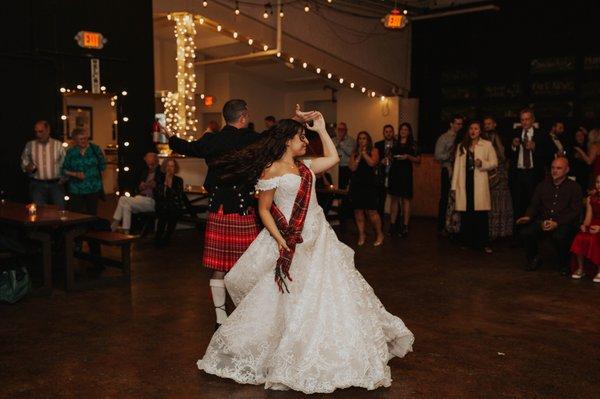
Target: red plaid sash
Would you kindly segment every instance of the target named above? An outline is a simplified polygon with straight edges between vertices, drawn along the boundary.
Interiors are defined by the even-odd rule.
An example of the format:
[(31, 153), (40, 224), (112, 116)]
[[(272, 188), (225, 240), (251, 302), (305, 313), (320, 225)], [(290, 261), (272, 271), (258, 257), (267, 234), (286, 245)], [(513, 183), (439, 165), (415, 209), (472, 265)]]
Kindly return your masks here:
[(289, 224), (283, 214), (275, 204), (272, 204), (270, 211), (290, 251), (282, 249), (276, 264), (275, 273), (275, 281), (280, 291), (284, 294), (284, 288), (289, 294), (289, 290), (285, 281), (286, 277), (289, 281), (293, 281), (289, 273), (290, 266), (295, 252), (296, 244), (304, 242), (301, 235), (309, 205), (312, 185), (312, 175), (309, 168), (301, 162), (298, 166), (301, 181), (292, 211)]

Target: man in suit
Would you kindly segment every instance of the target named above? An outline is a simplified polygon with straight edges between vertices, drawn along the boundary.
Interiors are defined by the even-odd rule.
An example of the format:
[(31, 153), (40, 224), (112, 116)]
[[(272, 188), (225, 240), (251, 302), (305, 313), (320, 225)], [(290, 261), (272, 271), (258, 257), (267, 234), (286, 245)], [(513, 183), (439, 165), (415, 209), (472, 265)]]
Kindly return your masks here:
[[(549, 134), (550, 146), (550, 150), (553, 156), (550, 162), (556, 157), (563, 156), (568, 158), (572, 158), (572, 143), (569, 137), (565, 133), (565, 126), (563, 121), (556, 120), (553, 124)], [(550, 168), (550, 164), (546, 167)]]
[[(392, 149), (395, 143), (395, 133), (392, 125), (387, 124), (383, 128), (383, 133), (384, 139), (379, 141), (375, 142), (374, 146), (379, 152), (381, 161), (377, 168), (379, 182), (378, 212), (383, 223), (384, 217), (384, 211), (387, 194), (387, 183), (388, 175), (392, 159)], [(390, 220), (391, 227), (395, 225), (395, 220)]]
[(516, 130), (513, 135), (509, 153), (510, 159), (510, 175), (511, 191), (515, 215), (523, 215), (525, 212), (532, 198), (534, 190), (537, 185), (545, 176), (547, 167), (551, 163), (553, 158), (552, 147), (548, 135), (542, 132), (534, 127), (535, 119), (534, 112), (530, 109), (525, 109), (520, 112), (521, 128)]

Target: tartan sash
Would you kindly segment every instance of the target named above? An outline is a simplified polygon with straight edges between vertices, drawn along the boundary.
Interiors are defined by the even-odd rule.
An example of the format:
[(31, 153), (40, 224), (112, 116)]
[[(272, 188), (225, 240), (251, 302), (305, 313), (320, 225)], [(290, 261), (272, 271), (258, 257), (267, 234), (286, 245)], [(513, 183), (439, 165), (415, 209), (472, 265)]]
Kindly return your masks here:
[(290, 249), (289, 251), (282, 249), (276, 264), (274, 279), (281, 293), (285, 291), (289, 292), (285, 279), (293, 281), (289, 272), (290, 268), (297, 244), (303, 242), (301, 234), (302, 232), (310, 200), (312, 185), (312, 175), (310, 169), (302, 163), (299, 163), (298, 167), (301, 179), (301, 182), (294, 203), (289, 223), (283, 214), (273, 202), (270, 212), (274, 219), (278, 228)]

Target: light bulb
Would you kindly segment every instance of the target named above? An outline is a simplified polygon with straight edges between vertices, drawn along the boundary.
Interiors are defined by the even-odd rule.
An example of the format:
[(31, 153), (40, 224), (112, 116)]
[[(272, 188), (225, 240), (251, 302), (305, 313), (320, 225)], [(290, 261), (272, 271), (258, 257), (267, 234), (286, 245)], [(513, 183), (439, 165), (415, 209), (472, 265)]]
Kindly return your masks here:
[(281, 57), (281, 52), (277, 52), (276, 56), (277, 54), (277, 57)]
[(78, 85), (76, 86), (78, 90), (80, 90), (84, 87), (82, 85)]
[(302, 66), (304, 66), (302, 67), (306, 69), (308, 65), (306, 62), (303, 62)]
[(105, 86), (101, 86), (100, 89), (101, 91), (105, 91), (106, 89), (106, 87)]
[(355, 85), (354, 82), (351, 82), (350, 85), (351, 88), (354, 88)]
[(128, 122), (129, 120), (129, 118), (125, 116), (126, 117), (124, 117), (121, 119), (125, 122)]
[(361, 90), (362, 93), (365, 93), (366, 92), (366, 88), (364, 87), (362, 87)]
[(266, 19), (270, 16), (269, 15), (267, 11), (265, 10), (263, 14), (263, 18)]
[(238, 37), (238, 33), (237, 32), (233, 32), (233, 38), (237, 38)]
[(131, 169), (127, 166), (126, 166), (122, 169), (126, 172), (130, 170)]
[(404, 15), (407, 15), (408, 14), (408, 10), (405, 9), (403, 12)]
[(263, 47), (264, 52), (265, 51), (268, 51), (268, 47), (269, 49), (268, 45), (265, 44)]
[(306, 4), (304, 8), (305, 13), (306, 12), (309, 12), (310, 10), (310, 8), (308, 4)]
[(123, 194), (127, 197), (130, 197), (132, 195), (128, 192), (126, 192)]
[(65, 115), (61, 115), (61, 120), (63, 120), (63, 121), (67, 119), (67, 116)]
[(319, 67), (316, 68), (316, 73), (319, 74), (321, 73), (321, 68)]
[(61, 87), (60, 90), (61, 93), (65, 93), (66, 91), (67, 90), (63, 87)]
[(67, 195), (65, 195), (64, 198), (65, 201), (69, 201), (70, 199), (71, 198)]
[(124, 96), (126, 96), (128, 94), (127, 91), (122, 91), (121, 95), (122, 94)]
[(253, 39), (251, 38), (249, 39), (248, 40), (248, 45), (252, 45), (253, 43)]
[(239, 15), (240, 13), (240, 12), (239, 8), (236, 8), (234, 12), (235, 12), (236, 15)]
[(202, 5), (204, 6), (202, 7), (207, 7), (208, 6), (208, 2), (207, 1), (203, 1)]
[(221, 32), (220, 31), (222, 30), (222, 26), (220, 25), (217, 26), (217, 31)]
[(289, 60), (290, 63), (293, 63), (294, 62), (294, 58), (292, 57), (290, 57)]
[(340, 84), (343, 84), (344, 80), (343, 78), (340, 78), (339, 81)]
[(284, 14), (283, 9), (282, 9), (279, 14), (280, 18), (283, 18), (284, 16)]
[(330, 80), (332, 77), (332, 73), (328, 73), (327, 76)]
[(371, 97), (375, 97), (376, 95), (375, 91), (372, 91), (371, 93)]
[(386, 97), (382, 95), (380, 99), (382, 100), (380, 101), (385, 101)]

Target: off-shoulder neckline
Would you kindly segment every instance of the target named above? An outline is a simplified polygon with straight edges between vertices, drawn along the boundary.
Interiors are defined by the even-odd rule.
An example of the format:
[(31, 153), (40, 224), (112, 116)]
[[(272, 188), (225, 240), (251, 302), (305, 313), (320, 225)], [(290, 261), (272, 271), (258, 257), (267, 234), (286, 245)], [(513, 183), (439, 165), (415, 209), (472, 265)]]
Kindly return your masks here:
[(272, 177), (273, 178), (263, 179), (259, 179), (259, 181), (268, 181), (281, 178), (285, 176), (290, 175), (295, 176), (300, 178), (301, 176), (298, 174), (293, 173), (289, 172), (281, 175)]

